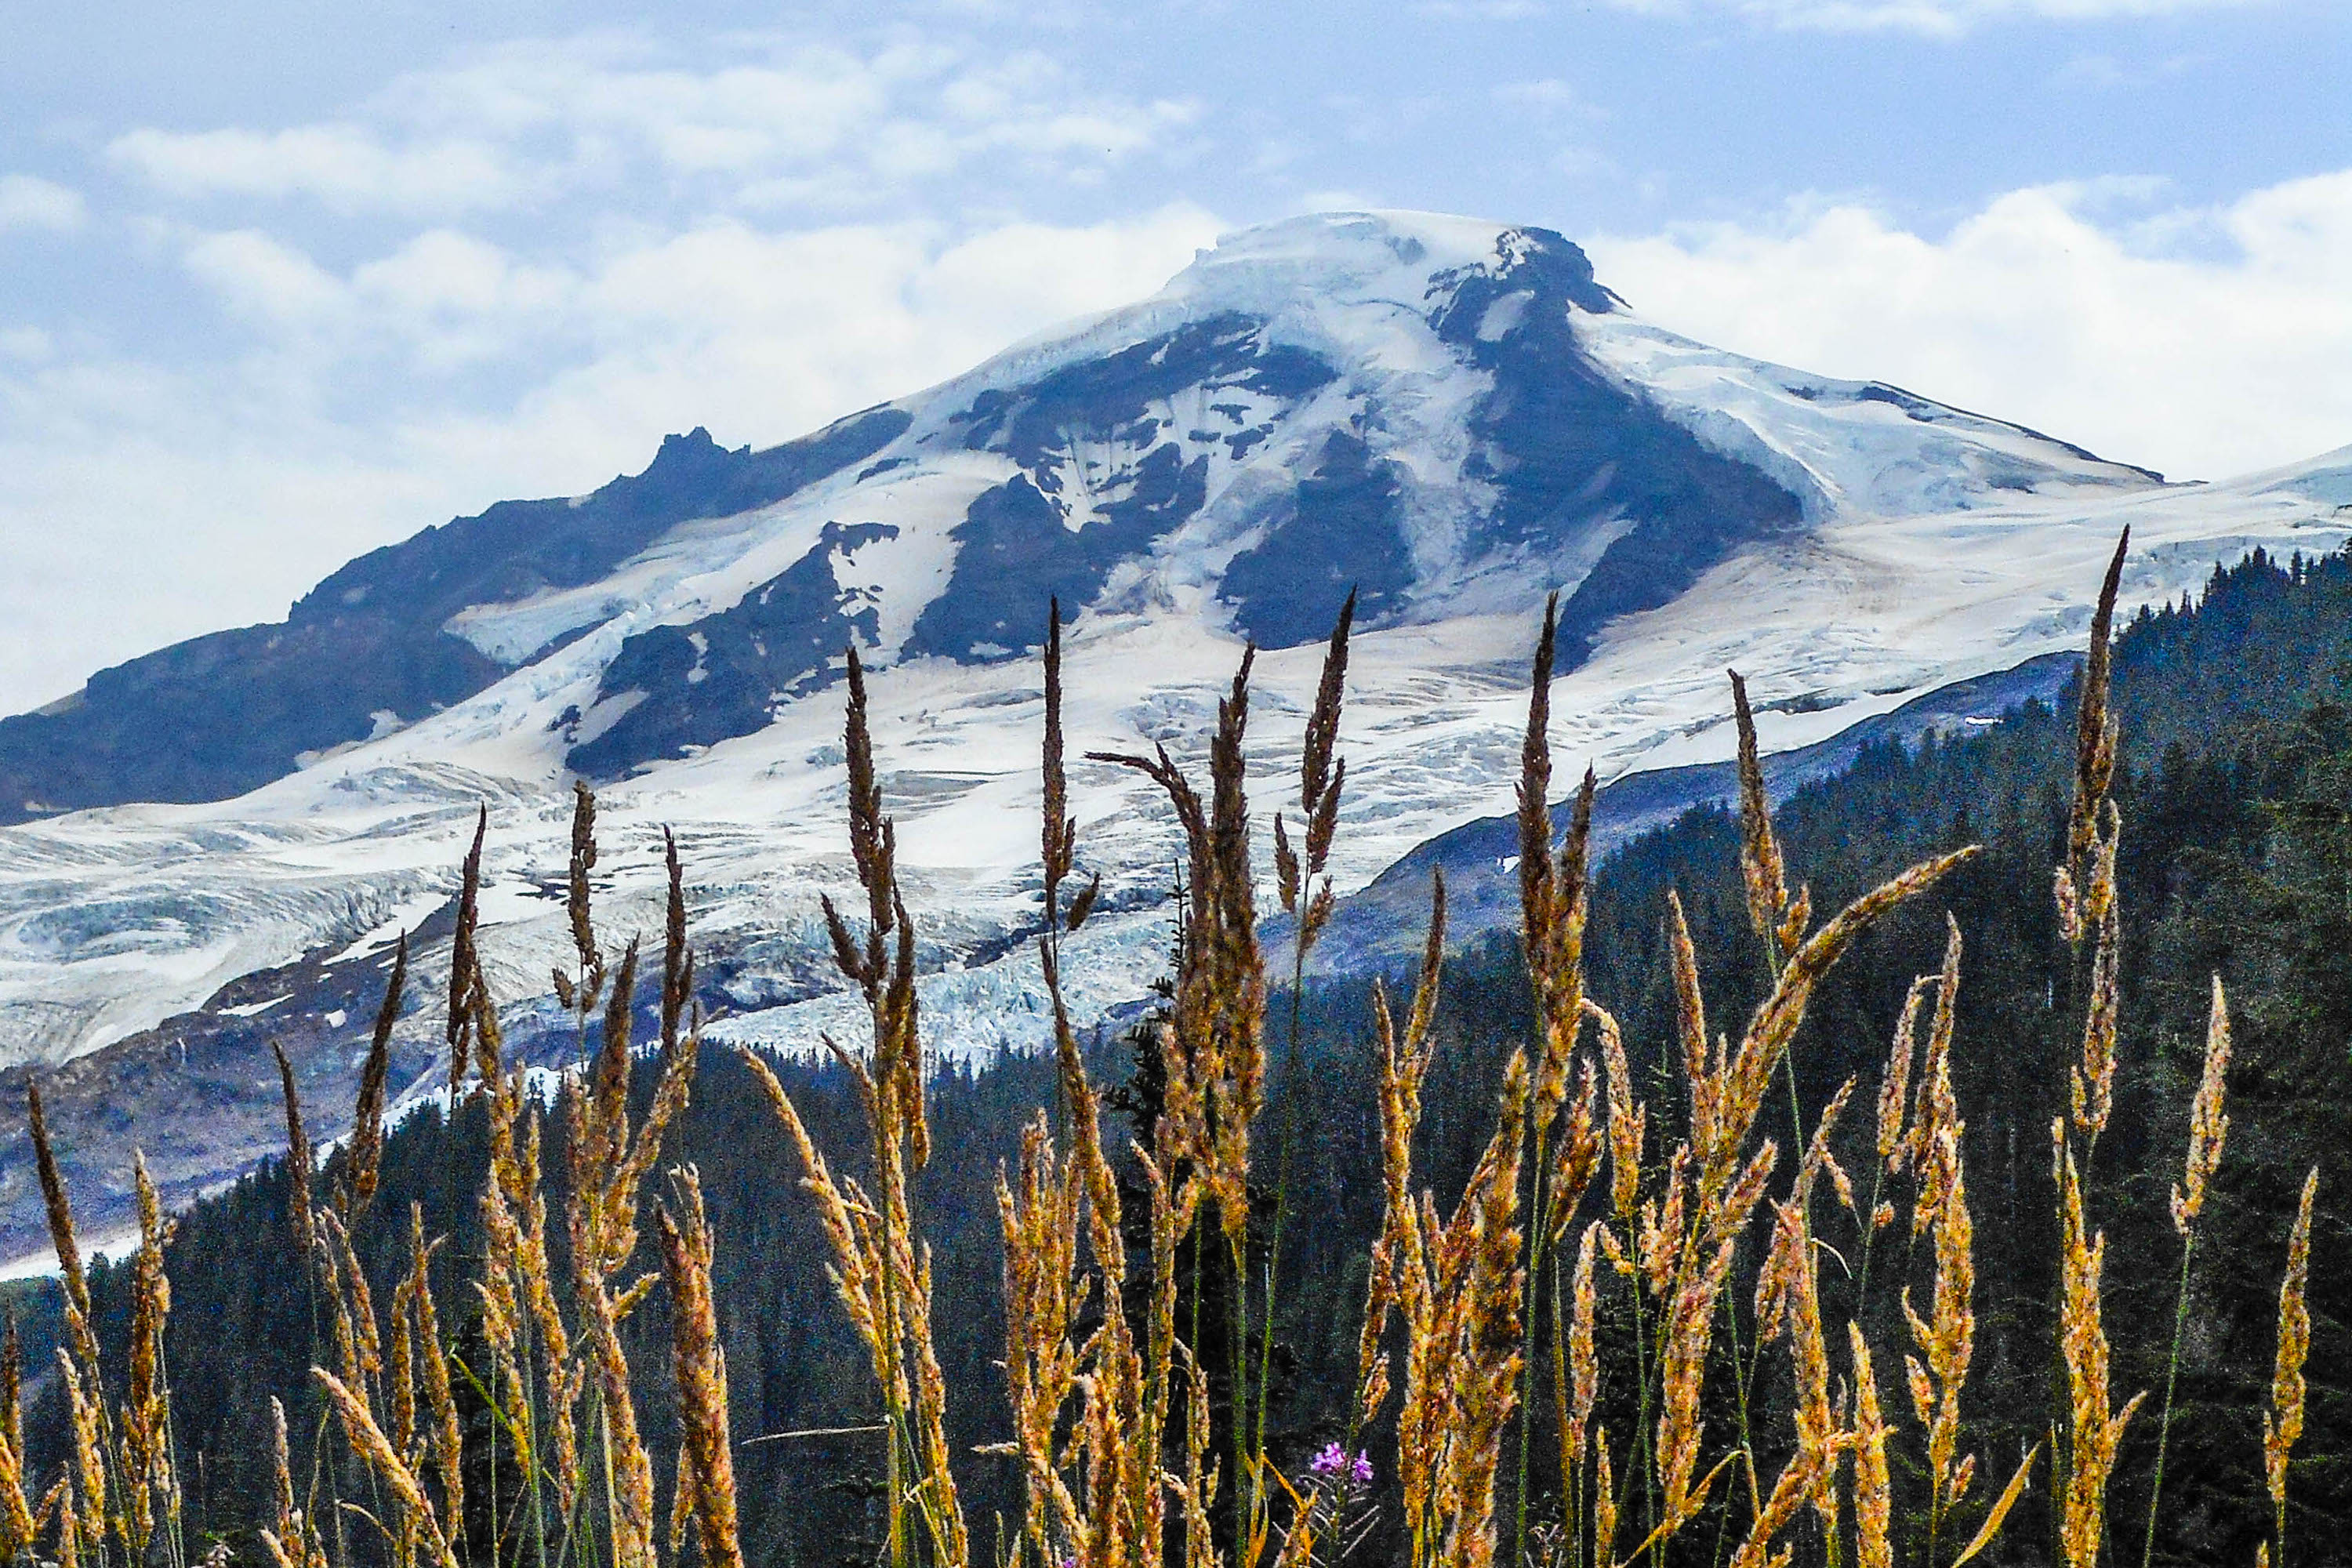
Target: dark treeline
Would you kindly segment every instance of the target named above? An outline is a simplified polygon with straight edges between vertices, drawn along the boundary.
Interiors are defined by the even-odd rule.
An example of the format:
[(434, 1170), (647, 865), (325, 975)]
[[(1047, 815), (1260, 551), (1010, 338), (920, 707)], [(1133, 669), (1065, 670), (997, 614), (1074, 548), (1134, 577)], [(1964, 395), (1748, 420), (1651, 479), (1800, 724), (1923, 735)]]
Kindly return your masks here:
[[(2266, 1526), (2260, 1415), (2272, 1373), (2279, 1275), (2304, 1174), (2316, 1163), (2322, 1182), (2313, 1262), (2312, 1425), (2290, 1489), (2291, 1530), (2318, 1542), (2352, 1525), (2352, 1249), (2344, 1185), (2352, 1169), (2352, 564), (2341, 556), (2281, 564), (2258, 557), (2213, 576), (2200, 605), (2143, 615), (2117, 639), (2116, 678), (2126, 755), (2114, 788), (2123, 816), (2123, 1042), (2115, 1114), (2086, 1174), (2088, 1209), (2107, 1233), (2106, 1310), (2117, 1400), (2152, 1391), (2126, 1436), (2108, 1511), (2117, 1552), (2140, 1547), (2182, 1253), (2168, 1203), (2181, 1173), (2214, 973), (2227, 985), (2235, 1033), (2227, 1152), (2201, 1222), (2157, 1551), (2159, 1562), (2250, 1562)], [(1816, 907), (1833, 907), (1912, 858), (1965, 842), (1986, 853), (1864, 938), (1819, 990), (1794, 1058), (1807, 1127), (1843, 1080), (1858, 1080), (1839, 1147), (1865, 1200), (1872, 1187), (1872, 1109), (1905, 988), (1940, 960), (1948, 910), (1966, 938), (1954, 1066), (1975, 1224), (1978, 1344), (1968, 1399), (1971, 1443), (1997, 1478), (2049, 1429), (2053, 1402), (2057, 1228), (2050, 1125), (2068, 1106), (2068, 1068), (2079, 1059), (2086, 961), (2059, 936), (2049, 878), (2063, 856), (2073, 759), (2073, 693), (2053, 710), (2034, 706), (1966, 739), (1870, 749), (1846, 776), (1803, 790), (1775, 816), (1792, 869), (1811, 880)], [(1680, 889), (1719, 1027), (1735, 1027), (1768, 983), (1741, 897), (1736, 819), (1709, 812), (1630, 847), (1603, 871), (1588, 951), (1592, 987), (1653, 1053), (1670, 1048), (1675, 1018), (1661, 915), (1668, 888)], [(1883, 1265), (1860, 1307), (1845, 1268), (1824, 1268), (1825, 1312), (1863, 1318), (1879, 1343), (1899, 1342), (1901, 1306)], [(2037, 1482), (1997, 1557), (2051, 1561), (2046, 1486)], [(1680, 1070), (1654, 1055), (1653, 1104), (1670, 1103)], [(1909, 1251), (1907, 1217), (1876, 1243)]]
[[(2260, 1441), (2285, 1238), (2305, 1171), (2323, 1170), (2312, 1279), (2311, 1417), (2294, 1467), (2292, 1535), (2319, 1544), (2352, 1529), (2352, 1241), (2345, 1222), (2352, 1125), (2352, 562), (2255, 559), (2214, 575), (2200, 601), (2139, 616), (2117, 639), (2116, 678), (2126, 755), (2114, 791), (2123, 814), (2124, 1039), (2115, 1114), (2087, 1173), (2091, 1211), (2108, 1234), (2106, 1290), (2117, 1395), (2163, 1388), (2180, 1254), (2167, 1200), (2179, 1173), (2212, 973), (2228, 984), (2236, 1032), (2229, 1142), (2199, 1246), (2157, 1560), (2250, 1562), (2267, 1522)], [(1808, 1134), (1842, 1082), (1857, 1081), (1836, 1145), (1865, 1211), (1875, 1186), (1873, 1104), (1905, 991), (1941, 961), (1948, 910), (1966, 937), (1955, 1067), (1976, 1236), (1978, 1352), (1964, 1405), (1980, 1500), (2052, 1422), (2056, 1237), (2050, 1132), (2080, 1049), (2084, 961), (2059, 936), (2050, 889), (2069, 810), (2074, 719), (2067, 702), (1918, 745), (1872, 748), (1847, 775), (1804, 789), (1776, 819), (1792, 871), (1825, 911), (1922, 855), (1976, 841), (1984, 854), (1866, 936), (1819, 992), (1796, 1053), (1793, 1090), (1766, 1130), (1789, 1149), (1792, 1113)], [(872, 1563), (879, 1542), (877, 1407), (863, 1352), (839, 1314), (793, 1154), (739, 1061), (710, 1049), (671, 1150), (698, 1166), (717, 1238), (717, 1291), (730, 1375), (747, 1555), (761, 1564)], [(1368, 984), (1309, 984), (1296, 1069), (1277, 1073), (1256, 1163), (1260, 1266), (1276, 1258), (1275, 1194), (1285, 1190), (1270, 1450), (1288, 1470), (1343, 1433), (1381, 1181)], [(323, 1318), (287, 1233), (285, 1172), (270, 1166), (184, 1215), (170, 1252), (172, 1393), (191, 1539), (226, 1538), (245, 1555), (268, 1509), (268, 1396), (287, 1402), (299, 1453), (325, 1464), (336, 1452), (305, 1370), (330, 1356)], [(937, 1333), (977, 1544), (1020, 1510), (1013, 1462), (974, 1452), (1006, 1436), (995, 1177), (1025, 1121), (1055, 1100), (1050, 1063), (1016, 1059), (935, 1084), (932, 1158), (917, 1194), (935, 1252)], [(1587, 949), (1591, 993), (1620, 1016), (1651, 1102), (1651, 1158), (1672, 1147), (1684, 1111), (1664, 921), (1667, 890), (1678, 889), (1697, 945), (1714, 1029), (1736, 1030), (1769, 980), (1741, 897), (1736, 820), (1706, 809), (1625, 847), (1599, 873)], [(1526, 987), (1513, 943), (1491, 941), (1451, 961), (1420, 1144), (1428, 1179), (1449, 1203), (1491, 1127), (1498, 1064), (1527, 1026)], [(405, 1267), (408, 1205), (451, 1239), (438, 1265), (461, 1340), (486, 1150), (479, 1107), (414, 1116), (389, 1141), (374, 1217), (359, 1239), (381, 1290)], [(1905, 1343), (1900, 1291), (1930, 1277), (1906, 1211), (1877, 1237), (1864, 1299), (1857, 1222), (1823, 1220), (1828, 1321), (1863, 1318), (1879, 1345)], [(676, 1452), (665, 1297), (658, 1290), (625, 1330), (653, 1451)], [(2110, 1507), (2116, 1556), (2138, 1552), (2157, 1427), (2154, 1396), (2128, 1430)], [(837, 1070), (800, 1063), (783, 1075), (822, 1148), (861, 1147), (859, 1115)], [(2049, 1560), (2046, 1470), (1987, 1561)], [(1538, 1338), (1531, 1495), (1549, 1488), (1549, 1329)], [(92, 1279), (110, 1352), (128, 1337), (127, 1271), (102, 1268)], [(62, 1415), (48, 1397), (33, 1423), (45, 1469), (57, 1462)], [(1753, 1350), (1753, 1303), (1739, 1300), (1721, 1357)], [(547, 1118), (551, 1212), (561, 1213), (561, 1114)], [(1117, 1083), (1132, 1058), (1118, 1039), (1095, 1042), (1097, 1074)], [(1911, 1422), (1895, 1369), (1881, 1365), (1891, 1418)], [(1271, 1009), (1277, 1069), (1287, 1060), (1288, 998)], [(1631, 1430), (1624, 1389), (1603, 1390), (1612, 1427)]]

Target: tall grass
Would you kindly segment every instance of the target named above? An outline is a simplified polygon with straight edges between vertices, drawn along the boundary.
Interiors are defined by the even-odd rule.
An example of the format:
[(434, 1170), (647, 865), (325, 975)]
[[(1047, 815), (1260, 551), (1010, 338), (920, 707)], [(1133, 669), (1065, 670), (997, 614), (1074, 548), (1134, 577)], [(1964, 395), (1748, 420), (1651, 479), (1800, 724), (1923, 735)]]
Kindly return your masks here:
[[(1502, 1068), (1485, 1146), (1450, 1203), (1417, 1180), (1423, 1091), (1444, 1050), (1434, 1026), (1445, 951), (1445, 886), (1433, 879), (1423, 959), (1402, 1013), (1374, 987), (1381, 1195), (1342, 1441), (1308, 1458), (1269, 1442), (1268, 1413), (1292, 1129), (1277, 1140), (1270, 1204), (1263, 1184), (1268, 993), (1246, 757), (1254, 649), (1220, 702), (1202, 782), (1168, 752), (1087, 754), (1158, 784), (1182, 837), (1187, 902), (1169, 1006), (1147, 1037), (1164, 1097), (1140, 1135), (1115, 1147), (1064, 996), (1065, 942), (1097, 905), (1066, 777), (1060, 612), (1045, 628), (1037, 963), (1053, 1016), (1056, 1088), (997, 1181), (1005, 1330), (1003, 1362), (1023, 1511), (996, 1551), (999, 1568), (1306, 1568), (1388, 1541), (1409, 1568), (1701, 1564), (1958, 1568), (1990, 1549), (2034, 1477), (2037, 1445), (1988, 1499), (1965, 1412), (1978, 1325), (1966, 1121), (1953, 1086), (1964, 938), (1951, 923), (1941, 969), (1911, 986), (1875, 1093), (1849, 1079), (1807, 1122), (1792, 1058), (1815, 988), (1864, 931), (1972, 857), (1967, 845), (1918, 863), (1821, 921), (1776, 837), (1747, 689), (1735, 674), (1743, 887), (1769, 988), (1736, 1030), (1713, 1026), (1680, 901), (1667, 907), (1676, 1023), (1659, 1079), (1638, 1077), (1616, 1016), (1585, 987), (1591, 773), (1556, 832), (1549, 731), (1556, 603), (1538, 634), (1517, 796), (1521, 926), (1535, 1023)], [(313, 1288), (317, 1386), (341, 1442), (309, 1463), (276, 1410), (274, 1520), (261, 1536), (277, 1568), (656, 1568), (666, 1562), (740, 1568), (730, 1397), (712, 1281), (718, 1247), (692, 1167), (670, 1168), (648, 1245), (642, 1207), (692, 1085), (701, 1036), (679, 855), (668, 843), (656, 1089), (638, 1126), (628, 1096), (640, 954), (633, 938), (610, 957), (592, 905), (596, 803), (577, 791), (568, 878), (572, 963), (551, 976), (580, 1051), (555, 1100), (568, 1166), (560, 1247), (550, 1244), (541, 1096), (509, 1062), (476, 936), (486, 813), (464, 864), (448, 992), (449, 1093), (481, 1100), (489, 1131), (482, 1263), (461, 1286), (421, 1216), (374, 1214), (390, 1041), (408, 970), (403, 937), (363, 1068), (352, 1131), (318, 1186), (306, 1122), (283, 1055), (294, 1259)], [(874, 753), (863, 665), (846, 658), (847, 835), (863, 907), (823, 906), (835, 967), (866, 1005), (867, 1037), (827, 1044), (856, 1088), (867, 1135), (854, 1174), (819, 1146), (775, 1074), (751, 1058), (826, 1239), (835, 1293), (865, 1349), (879, 1416), (890, 1568), (969, 1568), (974, 1551), (947, 1434), (950, 1396), (936, 1350), (919, 1179), (931, 1147), (915, 932)], [(2081, 1050), (2051, 1145), (2060, 1247), (2051, 1488), (2059, 1556), (2091, 1568), (2108, 1548), (2107, 1496), (2141, 1394), (2116, 1401), (2102, 1298), (2105, 1249), (2083, 1183), (2115, 1101), (2121, 942), (2106, 645), (2127, 536), (2105, 578), (2081, 690), (2074, 805), (2053, 891), (2068, 942), (2088, 949)], [(73, 1451), (46, 1491), (27, 1472), (12, 1333), (0, 1429), (0, 1559), (43, 1550), (68, 1568), (184, 1563), (165, 1344), (168, 1227), (142, 1164), (128, 1364), (103, 1368), (73, 1217), (36, 1091), (27, 1107), (67, 1304), (60, 1366)], [(1300, 750), (1297, 834), (1273, 816), (1274, 890), (1290, 924), (1293, 997), (1333, 909), (1350, 600), (1335, 626)], [(2175, 1213), (2182, 1279), (2149, 1489), (2151, 1554), (2199, 1214), (2225, 1146), (2229, 1013), (2219, 982)], [(2264, 1454), (2275, 1563), (2286, 1562), (2288, 1466), (2304, 1421), (2313, 1173), (2289, 1244)], [(675, 1457), (648, 1451), (624, 1323), (664, 1290), (684, 1440)], [(354, 1234), (405, 1221), (408, 1268), (379, 1305)], [(1832, 1150), (1856, 1092), (1876, 1108), (1867, 1202)], [(1873, 1266), (1898, 1300), (1905, 1343), (1870, 1342)], [(1205, 1288), (1223, 1289), (1232, 1317), (1212, 1370), (1199, 1308)], [(1852, 1252), (1857, 1283), (1826, 1293), (1822, 1258)], [(461, 1353), (447, 1305), (458, 1289), (479, 1350)], [(488, 1413), (468, 1431), (460, 1396)]]

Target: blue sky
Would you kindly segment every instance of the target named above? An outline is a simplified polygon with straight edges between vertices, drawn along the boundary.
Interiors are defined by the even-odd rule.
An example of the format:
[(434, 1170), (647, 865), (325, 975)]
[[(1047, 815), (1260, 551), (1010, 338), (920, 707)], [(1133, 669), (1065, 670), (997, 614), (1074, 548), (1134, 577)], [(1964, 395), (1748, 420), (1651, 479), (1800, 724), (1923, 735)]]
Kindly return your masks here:
[(1712, 342), (1829, 373), (1885, 378), (2184, 477), (2220, 477), (2352, 442), (2352, 16), (2341, 0), (1473, 0), (1404, 5), (973, 0), (915, 5), (368, 5), (230, 0), (205, 6), (16, 9), (0, 61), (0, 712), (58, 697), (95, 668), (203, 629), (267, 617), (348, 555), (507, 495), (574, 493), (642, 464), (663, 432), (707, 424), (722, 442), (764, 444), (954, 373), (1021, 334), (1149, 292), (1222, 229), (1342, 205), (1438, 208), (1555, 227), (1588, 244), (1604, 278), (1648, 317)]

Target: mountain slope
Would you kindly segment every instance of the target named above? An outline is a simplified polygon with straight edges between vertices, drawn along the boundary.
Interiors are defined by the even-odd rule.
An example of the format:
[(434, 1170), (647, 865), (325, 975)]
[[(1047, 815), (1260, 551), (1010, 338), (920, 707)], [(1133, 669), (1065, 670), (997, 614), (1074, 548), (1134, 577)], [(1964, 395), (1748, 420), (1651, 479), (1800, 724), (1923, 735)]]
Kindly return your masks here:
[(293, 605), (285, 622), (210, 634), (98, 673), (74, 696), (37, 712), (0, 720), (0, 823), (124, 801), (199, 801), (229, 798), (295, 770), (313, 754), (366, 739), (477, 693), (538, 650), (469, 641), (448, 624), (467, 608), (599, 583), (674, 525), (700, 517), (731, 515), (780, 500), (871, 451), (905, 426), (904, 415), (877, 409), (769, 452), (723, 451), (703, 429), (668, 437), (647, 469), (575, 500), (503, 503), (353, 560)]
[[(442, 694), (309, 738), (307, 767), (281, 737), (240, 763), (271, 781), (225, 803), (118, 805), (0, 829), (0, 1064), (68, 1064), (57, 1113), (102, 1171), (137, 1140), (176, 1192), (218, 1179), (271, 1139), (267, 1039), (283, 1036), (333, 1106), (394, 934), (445, 910), (478, 801), (491, 806), (485, 942), (513, 1037), (561, 1054), (543, 976), (569, 944), (560, 898), (571, 777), (603, 781), (600, 908), (614, 934), (656, 926), (661, 828), (677, 829), (719, 1037), (793, 1046), (856, 1036), (856, 1007), (832, 987), (816, 896), (850, 881), (841, 833), (839, 649), (856, 640), (871, 664), (877, 755), (920, 933), (933, 1044), (956, 1056), (1041, 1040), (1034, 955), (1038, 640), (1051, 594), (1073, 615), (1066, 676), (1071, 753), (1160, 744), (1195, 758), (1246, 637), (1260, 639), (1252, 731), (1260, 815), (1284, 797), (1328, 621), (1351, 584), (1363, 603), (1342, 743), (1350, 763), (1336, 873), (1353, 891), (1427, 840), (1506, 808), (1518, 756), (1526, 659), (1545, 592), (1561, 590), (1571, 654), (1553, 696), (1556, 749), (1609, 776), (1721, 760), (1731, 749), (1722, 669), (1748, 674), (1773, 751), (1810, 745), (1941, 688), (2078, 646), (2101, 564), (2126, 521), (2136, 530), (2126, 596), (2168, 600), (2249, 548), (2331, 550), (2352, 532), (2352, 451), (2230, 485), (2178, 488), (2031, 432), (1871, 384), (1834, 382), (1709, 351), (1639, 321), (1560, 237), (1448, 217), (1355, 214), (1292, 220), (1224, 240), (1150, 300), (1017, 347), (959, 379), (761, 454), (676, 437), (649, 470), (581, 502), (512, 503), (358, 561), (302, 602), (288, 628), (382, 616), (382, 649), (462, 648)], [(1075, 1006), (1096, 1018), (1140, 994), (1163, 956), (1173, 834), (1148, 782), (1087, 763), (1071, 771), (1087, 874), (1103, 872), (1107, 903), (1068, 951)], [(81, 722), (154, 734), (147, 763), (287, 697), (259, 658), (136, 708), (91, 684)], [(403, 1049), (427, 1062), (446, 942), (425, 925)], [(19, 1201), (10, 1148), (0, 1143), (0, 1204)]]
[(668, 439), (646, 471), (573, 500), (504, 503), (359, 558), (318, 585), (280, 623), (209, 635), (100, 673), (67, 702), (0, 721), (0, 822), (101, 804), (225, 799), (473, 696), (595, 626), (635, 620), (587, 703), (562, 726), (572, 768), (604, 777), (762, 727), (774, 702), (822, 684), (853, 636), (881, 655), (986, 659), (1026, 645), (1051, 594), (1077, 607), (1192, 607), (1270, 647), (1314, 639), (1349, 585), (1374, 626), (1521, 606), (1541, 588), (1564, 587), (1571, 663), (1614, 616), (1664, 605), (1735, 547), (1845, 510), (1948, 510), (2038, 487), (2153, 483), (2063, 444), (1886, 388), (1802, 377), (1713, 353), (1639, 324), (1559, 236), (1446, 219), (1354, 215), (1286, 222), (1228, 240), (1151, 300), (1072, 335), (1020, 348), (954, 383), (761, 453), (719, 449), (703, 430)]

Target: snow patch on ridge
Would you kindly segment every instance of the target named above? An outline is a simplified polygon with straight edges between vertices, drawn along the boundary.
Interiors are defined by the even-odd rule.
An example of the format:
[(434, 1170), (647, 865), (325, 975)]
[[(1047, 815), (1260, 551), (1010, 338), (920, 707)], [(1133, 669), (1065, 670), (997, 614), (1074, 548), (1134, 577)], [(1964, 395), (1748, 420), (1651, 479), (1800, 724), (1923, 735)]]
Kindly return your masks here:
[(2153, 487), (2161, 479), (2144, 470), (2112, 463), (2020, 426), (1954, 410), (1878, 384), (1841, 381), (1794, 371), (1709, 348), (1625, 314), (1577, 317), (1577, 340), (1593, 357), (1681, 422), (1715, 450), (1765, 470), (1804, 500), (1809, 522), (1853, 512), (1907, 516), (1998, 505), (2008, 496), (2084, 494)]

